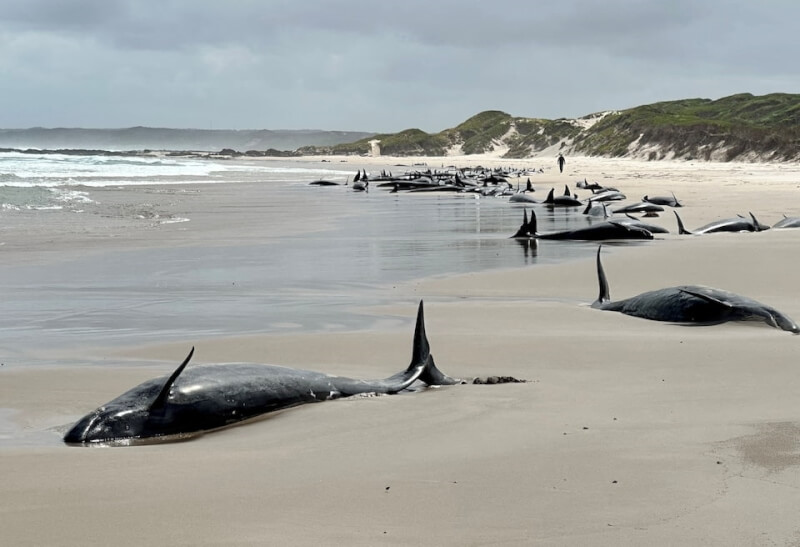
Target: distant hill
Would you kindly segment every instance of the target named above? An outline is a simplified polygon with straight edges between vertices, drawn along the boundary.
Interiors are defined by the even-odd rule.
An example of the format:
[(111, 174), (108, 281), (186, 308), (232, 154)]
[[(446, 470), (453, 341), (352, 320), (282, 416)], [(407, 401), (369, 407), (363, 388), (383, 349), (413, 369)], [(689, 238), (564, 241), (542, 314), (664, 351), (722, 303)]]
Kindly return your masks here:
[(424, 155), (433, 156), (492, 153), (507, 158), (521, 158), (550, 153), (574, 153), (592, 156), (631, 157), (653, 160), (672, 158), (724, 161), (800, 161), (800, 95), (776, 93), (762, 96), (739, 94), (717, 100), (703, 99), (689, 99), (649, 104), (625, 110), (595, 113), (576, 119), (563, 119), (552, 120), (517, 117), (498, 111), (482, 112), (453, 128), (431, 135), (418, 129), (409, 129), (399, 133), (374, 135), (352, 142), (323, 147), (302, 147), (298, 152), (305, 154), (366, 154), (370, 152), (370, 141), (378, 139), (382, 155)]
[(95, 149), (121, 151), (126, 150), (216, 151), (224, 149), (243, 151), (268, 149), (290, 151), (309, 145), (330, 146), (369, 137), (373, 133), (363, 132), (310, 130), (210, 130), (139, 127), (116, 129), (38, 128), (24, 129), (0, 129), (0, 147), (22, 149), (26, 148), (45, 149)]

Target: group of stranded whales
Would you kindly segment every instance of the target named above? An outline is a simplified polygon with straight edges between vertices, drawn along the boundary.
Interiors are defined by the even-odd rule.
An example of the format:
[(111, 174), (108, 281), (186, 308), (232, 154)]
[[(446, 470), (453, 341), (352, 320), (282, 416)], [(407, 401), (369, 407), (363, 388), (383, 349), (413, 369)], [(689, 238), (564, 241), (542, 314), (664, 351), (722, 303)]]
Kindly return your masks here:
[[(430, 387), (465, 383), (447, 375), (436, 367), (425, 330), (423, 304), (421, 300), (417, 312), (411, 363), (406, 369), (385, 379), (364, 380), (333, 376), (319, 372), (266, 364), (245, 363), (189, 365), (194, 349), (171, 375), (146, 381), (86, 415), (67, 431), (63, 439), (68, 445), (125, 446), (150, 442), (182, 440), (258, 418), (270, 413), (301, 405), (363, 394), (394, 394), (410, 389), (417, 381)], [(684, 285), (653, 290), (622, 300), (612, 301), (602, 262), (600, 244), (596, 259), (599, 293), (591, 308), (617, 312), (645, 319), (683, 324), (707, 325), (735, 321), (761, 321), (772, 327), (800, 335), (800, 328), (791, 318), (776, 309), (747, 297), (719, 289), (696, 285)], [(663, 228), (642, 222), (634, 217), (609, 218), (605, 202), (625, 199), (619, 190), (584, 181), (576, 187), (591, 190), (599, 198), (586, 201), (584, 214), (602, 216), (605, 220), (583, 228), (558, 232), (538, 233), (535, 211), (528, 220), (527, 208), (523, 210), (523, 224), (511, 238), (532, 241), (540, 239), (597, 241), (635, 239), (651, 240), (654, 233), (667, 232)], [(717, 221), (692, 231), (685, 230), (679, 215), (675, 212), (680, 234), (704, 234), (718, 232), (762, 231), (770, 228), (760, 223), (753, 214)], [(566, 187), (563, 196), (555, 196), (552, 188), (541, 205), (553, 207), (577, 207), (585, 204)], [(395, 192), (402, 182), (412, 190), (426, 187), (429, 183), (419, 179), (427, 177), (433, 180), (431, 172), (402, 181), (382, 173)], [(670, 197), (644, 197), (642, 203), (658, 206), (682, 207), (674, 194)], [(483, 172), (483, 184), (503, 185), (507, 173)], [(772, 228), (800, 228), (800, 217), (785, 217)], [(353, 189), (368, 190), (369, 178), (365, 171), (353, 180)], [(521, 381), (511, 377), (490, 377), (473, 383), (500, 383)], [(452, 186), (463, 189), (477, 184), (465, 182), (456, 170)], [(321, 179), (310, 184), (320, 186), (332, 186), (338, 183)], [(525, 190), (512, 195), (517, 195), (535, 191), (528, 180)], [(637, 208), (637, 212), (648, 212), (646, 208)]]

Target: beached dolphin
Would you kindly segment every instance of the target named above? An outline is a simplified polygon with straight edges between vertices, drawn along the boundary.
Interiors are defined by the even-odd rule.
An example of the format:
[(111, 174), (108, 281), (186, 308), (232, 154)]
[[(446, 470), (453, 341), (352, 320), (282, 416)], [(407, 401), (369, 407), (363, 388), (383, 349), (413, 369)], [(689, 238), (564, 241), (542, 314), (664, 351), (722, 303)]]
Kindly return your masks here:
[(585, 208), (582, 212), (582, 214), (592, 217), (599, 217), (608, 218), (609, 214), (607, 208), (607, 204), (604, 202), (596, 203), (588, 201)]
[(650, 240), (654, 238), (652, 233), (636, 225), (613, 221), (606, 221), (573, 230), (540, 234), (537, 230), (537, 220), (534, 210), (531, 211), (530, 222), (525, 209), (523, 223), (515, 234), (511, 237), (515, 239), (532, 239), (571, 240), (588, 241), (634, 239), (639, 240)]
[(648, 223), (641, 220), (628, 214), (623, 217), (612, 217), (613, 221), (625, 224), (629, 226), (635, 226), (646, 230), (654, 234), (659, 233), (669, 233), (669, 230), (660, 226)]
[(722, 290), (698, 285), (686, 285), (649, 291), (627, 299), (611, 302), (609, 288), (600, 257), (601, 245), (597, 252), (597, 270), (599, 286), (599, 296), (591, 307), (609, 311), (616, 311), (633, 316), (653, 320), (680, 323), (707, 324), (717, 324), (729, 321), (762, 321), (773, 327), (782, 329), (796, 334), (800, 333), (800, 327), (790, 318), (777, 310), (746, 297)]
[(673, 192), (671, 197), (665, 196), (656, 196), (650, 197), (646, 194), (642, 199), (642, 201), (654, 204), (659, 205), (674, 207), (681, 207), (683, 206), (676, 198)]
[(645, 213), (645, 216), (658, 216), (657, 213), (665, 211), (662, 206), (646, 202), (641, 202), (639, 203), (632, 204), (615, 209), (612, 212), (616, 214), (621, 213), (625, 214), (630, 213)]
[(313, 403), (366, 393), (393, 394), (408, 388), (418, 380), (430, 385), (448, 385), (460, 382), (439, 371), (435, 365), (425, 331), (423, 305), (420, 301), (416, 323), (411, 364), (405, 370), (383, 380), (361, 380), (327, 375), (323, 373), (265, 364), (212, 364), (187, 367), (194, 350), (170, 376), (148, 380), (85, 416), (67, 432), (63, 440), (69, 444), (129, 444), (149, 440), (177, 440), (234, 424), (272, 412), (307, 403)]
[(524, 192), (518, 192), (510, 196), (509, 202), (514, 203), (527, 203), (536, 204), (540, 202), (523, 191)]
[(543, 203), (551, 207), (576, 207), (584, 205), (580, 200), (575, 197), (565, 193), (565, 195), (558, 196), (554, 196), (554, 190), (552, 187)]
[(701, 227), (695, 230), (690, 231), (685, 228), (677, 211), (673, 211), (677, 219), (679, 234), (684, 235), (695, 235), (722, 232), (740, 232), (744, 231), (755, 232), (767, 230), (771, 227), (761, 224), (752, 213), (750, 213), (751, 220), (741, 216), (715, 221)]
[(784, 218), (779, 221), (772, 227), (778, 229), (785, 228), (800, 228), (800, 217), (788, 217), (784, 214)]
[(617, 201), (621, 201), (626, 199), (626, 195), (622, 193), (617, 190), (604, 190), (604, 191), (596, 193), (589, 197), (587, 201), (594, 202)]
[(585, 177), (583, 181), (577, 181), (575, 184), (577, 188), (584, 189), (592, 190), (593, 191), (598, 190), (602, 190), (605, 188), (597, 182), (589, 183)]

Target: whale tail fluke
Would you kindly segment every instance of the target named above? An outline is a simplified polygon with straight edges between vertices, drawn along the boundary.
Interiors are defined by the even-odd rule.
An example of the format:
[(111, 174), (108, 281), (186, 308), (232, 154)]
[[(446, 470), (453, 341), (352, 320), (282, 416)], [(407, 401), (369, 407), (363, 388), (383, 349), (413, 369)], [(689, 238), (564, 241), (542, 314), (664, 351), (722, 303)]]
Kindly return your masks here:
[(678, 226), (678, 231), (680, 235), (692, 235), (692, 232), (688, 231), (684, 226), (682, 221), (680, 217), (676, 211), (673, 211), (676, 217)]
[(599, 288), (599, 294), (597, 300), (592, 305), (593, 308), (599, 308), (606, 302), (610, 301), (610, 292), (606, 276), (602, 265), (600, 256), (602, 247), (602, 245), (598, 246), (596, 262)]
[(426, 384), (430, 386), (451, 385), (462, 383), (460, 379), (453, 378), (439, 370), (436, 366), (434, 360), (433, 355), (430, 355), (423, 372), (418, 379)]
[(430, 345), (426, 335), (425, 326), (423, 301), (421, 300), (419, 304), (414, 337), (413, 344), (413, 348), (412, 361), (406, 372), (414, 372), (422, 365), (422, 369), (416, 379), (421, 381), (429, 385), (451, 385), (459, 383), (460, 381), (449, 376), (440, 371), (436, 366), (432, 355), (430, 351)]

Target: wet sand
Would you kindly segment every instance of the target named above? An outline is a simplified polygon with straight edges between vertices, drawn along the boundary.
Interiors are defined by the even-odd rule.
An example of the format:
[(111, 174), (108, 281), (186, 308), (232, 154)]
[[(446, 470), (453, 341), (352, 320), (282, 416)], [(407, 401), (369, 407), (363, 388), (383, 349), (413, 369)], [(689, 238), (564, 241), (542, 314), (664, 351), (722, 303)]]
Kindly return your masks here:
[[(65, 356), (71, 363), (85, 359), (91, 366), (56, 366), (60, 348), (32, 351), (40, 366), (0, 368), (0, 396), (10, 440), (2, 441), (0, 540), (15, 545), (263, 544), (554, 545), (792, 545), (800, 536), (795, 510), (800, 504), (800, 375), (795, 371), (800, 337), (759, 324), (688, 327), (652, 322), (588, 307), (598, 294), (594, 261), (588, 258), (565, 263), (415, 280), (392, 287), (396, 302), (362, 312), (397, 319), (362, 331), (158, 339), (147, 345), (71, 347)], [(195, 344), (195, 362), (269, 362), (364, 378), (388, 376), (408, 365), (416, 301), (421, 297), (426, 303), (427, 332), (439, 368), (462, 379), (501, 373), (530, 380), (526, 384), (452, 386), (399, 396), (348, 399), (301, 407), (188, 442), (137, 447), (80, 449), (61, 445), (59, 435), (73, 420), (142, 381), (171, 370)], [(771, 230), (766, 232), (683, 237), (671, 234), (647, 246), (605, 247), (603, 258), (614, 299), (678, 284), (705, 284), (750, 296), (800, 320), (798, 230)], [(800, 165), (705, 164), (569, 158), (564, 175), (558, 175), (553, 158), (506, 163), (547, 167), (536, 186), (562, 185), (584, 177), (618, 187), (632, 197), (673, 192), (687, 205), (679, 211), (688, 228), (751, 210), (765, 224), (800, 212)], [(256, 208), (237, 210), (237, 225), (202, 222), (202, 210), (226, 197), (169, 197), (176, 216), (192, 216), (191, 224), (120, 227), (113, 246), (190, 245), (216, 237), (220, 246), (254, 236)], [(53, 266), (63, 238), (74, 252), (105, 252), (91, 232), (47, 234), (46, 228), (3, 248), (7, 257)], [(283, 229), (304, 224), (295, 209), (275, 221)], [(674, 216), (669, 211), (654, 221), (675, 230)], [(429, 159), (431, 167), (461, 159)]]

